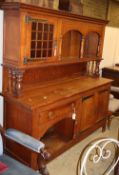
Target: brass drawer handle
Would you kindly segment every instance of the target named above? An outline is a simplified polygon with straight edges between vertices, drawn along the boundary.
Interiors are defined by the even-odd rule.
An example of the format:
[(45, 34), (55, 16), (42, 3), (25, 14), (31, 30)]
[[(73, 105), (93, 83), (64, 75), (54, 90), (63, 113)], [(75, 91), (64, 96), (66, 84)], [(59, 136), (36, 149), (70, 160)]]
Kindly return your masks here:
[(82, 101), (84, 101), (94, 96), (95, 95), (88, 95), (90, 96), (86, 96), (82, 97)]
[(48, 118), (51, 119), (53, 119), (55, 116), (53, 112), (51, 110), (48, 114)]

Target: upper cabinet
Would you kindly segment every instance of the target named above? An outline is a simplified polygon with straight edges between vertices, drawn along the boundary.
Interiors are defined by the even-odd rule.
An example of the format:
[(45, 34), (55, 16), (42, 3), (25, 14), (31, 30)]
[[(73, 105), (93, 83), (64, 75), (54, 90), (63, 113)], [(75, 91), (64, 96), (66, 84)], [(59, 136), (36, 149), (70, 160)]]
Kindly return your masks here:
[(51, 18), (47, 16), (38, 15), (34, 16), (33, 15), (31, 16), (25, 16), (26, 22), (25, 26), (26, 28), (26, 38), (24, 38), (27, 48), (23, 62), (25, 64), (31, 63), (34, 64), (35, 62), (39, 63), (48, 62), (52, 62), (57, 60), (58, 52), (57, 30), (58, 24), (58, 20), (55, 18)]
[(14, 3), (1, 3), (1, 8), (4, 9), (4, 65), (12, 66), (16, 68), (20, 68), (44, 66), (50, 64), (62, 64), (81, 62), (85, 62), (97, 60), (102, 60), (102, 52), (104, 36), (104, 32), (107, 21), (81, 16), (67, 12), (59, 11), (37, 7), (37, 6), (26, 5), (21, 3), (17, 3), (13, 2)]

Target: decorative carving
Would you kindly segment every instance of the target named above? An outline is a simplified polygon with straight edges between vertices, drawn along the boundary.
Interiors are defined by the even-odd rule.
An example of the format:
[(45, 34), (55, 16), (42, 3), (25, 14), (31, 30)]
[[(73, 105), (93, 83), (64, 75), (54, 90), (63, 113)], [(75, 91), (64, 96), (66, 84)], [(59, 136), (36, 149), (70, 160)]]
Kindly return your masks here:
[(45, 149), (41, 149), (41, 151), (39, 155), (38, 156), (38, 160), (37, 158), (39, 171), (42, 175), (49, 175), (49, 173), (45, 164), (48, 159), (49, 161), (50, 156), (51, 157), (50, 153), (48, 153)]
[(16, 74), (16, 95), (19, 96), (20, 96), (22, 89), (22, 83), (24, 71), (17, 71)]
[(95, 76), (99, 76), (100, 75), (99, 72), (100, 60), (97, 60), (96, 63)]
[(16, 94), (16, 70), (12, 70), (12, 85), (11, 83), (12, 87), (12, 92), (15, 96)]
[(100, 60), (98, 60), (94, 61), (96, 60), (88, 62), (87, 63), (87, 75), (93, 76), (97, 76), (98, 78), (99, 74), (99, 70)]
[(7, 91), (10, 93), (12, 93), (12, 70), (11, 67), (8, 71), (8, 84)]
[(14, 96), (20, 96), (22, 88), (22, 82), (23, 78), (24, 70), (19, 70), (11, 68), (9, 68), (8, 73), (8, 86), (7, 90), (8, 88), (8, 93), (12, 93)]
[(100, 51), (102, 50), (100, 49), (101, 47), (102, 40), (101, 37), (100, 38), (97, 51), (97, 57), (100, 57), (101, 55)]

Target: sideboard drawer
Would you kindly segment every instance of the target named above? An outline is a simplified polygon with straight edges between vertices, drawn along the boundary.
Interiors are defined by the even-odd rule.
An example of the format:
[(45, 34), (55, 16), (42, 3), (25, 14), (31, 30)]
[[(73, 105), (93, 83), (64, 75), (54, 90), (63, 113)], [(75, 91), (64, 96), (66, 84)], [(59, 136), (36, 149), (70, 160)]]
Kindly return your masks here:
[(49, 111), (40, 112), (39, 117), (40, 123), (48, 122), (49, 121), (56, 120), (60, 119), (58, 120), (65, 118), (71, 118), (72, 116), (73, 110), (74, 112), (75, 104), (73, 103), (69, 103), (71, 104), (67, 104), (67, 105), (52, 109), (48, 110)]

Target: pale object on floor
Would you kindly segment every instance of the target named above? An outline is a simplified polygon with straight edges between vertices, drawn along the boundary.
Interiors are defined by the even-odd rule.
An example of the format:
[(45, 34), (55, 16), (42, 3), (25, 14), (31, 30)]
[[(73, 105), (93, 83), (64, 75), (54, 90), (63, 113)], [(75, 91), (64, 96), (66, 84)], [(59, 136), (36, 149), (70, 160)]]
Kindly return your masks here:
[(111, 86), (111, 91), (115, 92), (119, 92), (119, 87), (113, 86)]
[(114, 98), (114, 95), (110, 94), (109, 101), (109, 106), (108, 107), (109, 111), (114, 112), (116, 112), (119, 108), (119, 99)]
[[(95, 172), (95, 168), (97, 173), (102, 174), (110, 175), (114, 170), (119, 160), (119, 155), (117, 158), (116, 156), (117, 150), (119, 147), (119, 141), (115, 139), (111, 138), (103, 138), (101, 139), (97, 139), (91, 142), (85, 147), (81, 155), (77, 165), (77, 175), (79, 175), (79, 163), (81, 167), (80, 170), (80, 175), (89, 175), (93, 174)], [(103, 172), (100, 172), (100, 167), (103, 166)], [(114, 146), (112, 147), (116, 149), (114, 151), (111, 146)], [(92, 166), (90, 165), (91, 163), (92, 165)], [(92, 173), (91, 172), (92, 169)], [(103, 165), (100, 165), (101, 164)]]
[[(76, 167), (79, 156), (81, 153), (84, 147), (92, 140), (97, 139), (95, 138), (106, 137), (111, 137), (117, 139), (117, 136), (119, 124), (119, 120), (116, 118), (115, 117), (112, 121), (110, 128), (110, 130), (106, 130), (106, 131), (102, 133), (101, 130), (102, 132), (101, 128), (96, 131), (86, 138), (81, 141), (70, 149), (65, 152), (49, 163), (48, 164), (48, 168), (51, 175), (76, 175)], [(96, 173), (92, 175), (97, 175), (97, 173)]]

